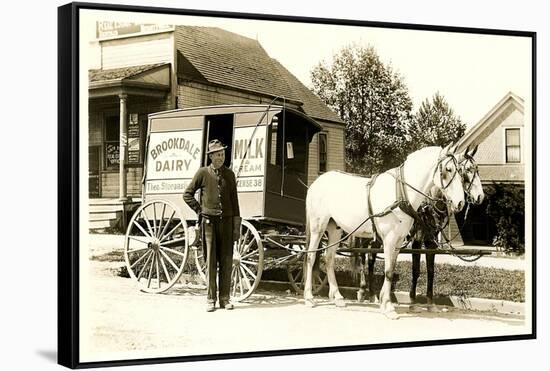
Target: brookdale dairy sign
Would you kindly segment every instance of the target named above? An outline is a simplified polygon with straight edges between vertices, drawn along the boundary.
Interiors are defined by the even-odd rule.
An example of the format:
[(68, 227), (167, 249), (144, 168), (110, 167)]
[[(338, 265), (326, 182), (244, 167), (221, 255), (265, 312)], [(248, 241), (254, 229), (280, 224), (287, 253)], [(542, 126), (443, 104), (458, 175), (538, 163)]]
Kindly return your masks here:
[(201, 145), (202, 133), (199, 129), (192, 131), (187, 131), (164, 133), (152, 133), (149, 140), (147, 166), (147, 180), (160, 179), (191, 179), (200, 166), (201, 156)]

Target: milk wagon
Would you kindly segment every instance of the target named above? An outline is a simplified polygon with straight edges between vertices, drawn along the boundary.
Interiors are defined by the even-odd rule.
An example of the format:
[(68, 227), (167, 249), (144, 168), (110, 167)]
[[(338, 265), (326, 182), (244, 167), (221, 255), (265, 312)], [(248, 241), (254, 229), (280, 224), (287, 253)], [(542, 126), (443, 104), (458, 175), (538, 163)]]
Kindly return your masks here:
[[(124, 253), (127, 269), (142, 291), (154, 293), (164, 292), (181, 280), (182, 273), (193, 270), (204, 279), (205, 267), (202, 248), (197, 242), (197, 216), (183, 201), (182, 194), (197, 170), (207, 164), (206, 145), (212, 139), (218, 139), (228, 145), (225, 165), (232, 168), (236, 175), (239, 202), (242, 219), (241, 236), (234, 246), (231, 294), (233, 302), (248, 298), (259, 284), (264, 268), (274, 266), (285, 267), (291, 285), (299, 292), (302, 288), (302, 277), (305, 246), (304, 224), (309, 145), (314, 134), (321, 130), (320, 124), (304, 114), (288, 107), (263, 104), (201, 107), (168, 111), (149, 115), (141, 205), (133, 215), (127, 227)], [(315, 277), (315, 288), (318, 292), (327, 281), (320, 270)]]

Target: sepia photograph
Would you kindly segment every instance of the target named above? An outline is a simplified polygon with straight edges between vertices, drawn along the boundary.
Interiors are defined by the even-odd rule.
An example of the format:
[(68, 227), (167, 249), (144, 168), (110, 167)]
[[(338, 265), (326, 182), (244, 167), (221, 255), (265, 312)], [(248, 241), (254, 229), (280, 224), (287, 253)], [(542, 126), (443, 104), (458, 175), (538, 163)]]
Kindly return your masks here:
[(92, 5), (76, 6), (77, 93), (78, 195), (77, 290), (77, 365), (135, 364), (144, 361), (185, 361), (506, 340), (533, 339), (535, 330), (534, 223), (535, 181), (534, 32), (458, 28), (204, 11)]

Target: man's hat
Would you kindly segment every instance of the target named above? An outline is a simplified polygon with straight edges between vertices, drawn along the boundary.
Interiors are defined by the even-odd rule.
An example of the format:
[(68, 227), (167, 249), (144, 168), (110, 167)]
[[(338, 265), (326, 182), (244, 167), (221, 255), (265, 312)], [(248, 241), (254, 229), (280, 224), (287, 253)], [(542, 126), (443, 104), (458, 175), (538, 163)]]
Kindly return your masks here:
[(215, 140), (211, 140), (208, 145), (208, 149), (207, 154), (208, 154), (224, 150), (228, 147), (224, 145), (217, 139), (213, 139)]

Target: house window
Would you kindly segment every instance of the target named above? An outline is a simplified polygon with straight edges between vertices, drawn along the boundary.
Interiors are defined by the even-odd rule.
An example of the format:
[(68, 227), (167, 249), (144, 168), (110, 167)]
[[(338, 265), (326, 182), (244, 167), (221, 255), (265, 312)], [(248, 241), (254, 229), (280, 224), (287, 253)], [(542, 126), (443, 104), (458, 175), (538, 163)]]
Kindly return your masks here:
[(506, 163), (521, 163), (520, 133), (520, 128), (516, 128), (514, 129), (505, 129), (506, 151)]
[(319, 172), (322, 173), (327, 171), (327, 164), (328, 144), (327, 133), (319, 133)]
[(120, 127), (119, 116), (109, 116), (105, 118), (104, 142), (103, 143), (104, 160), (103, 162), (106, 170), (115, 170), (119, 168), (120, 140)]

